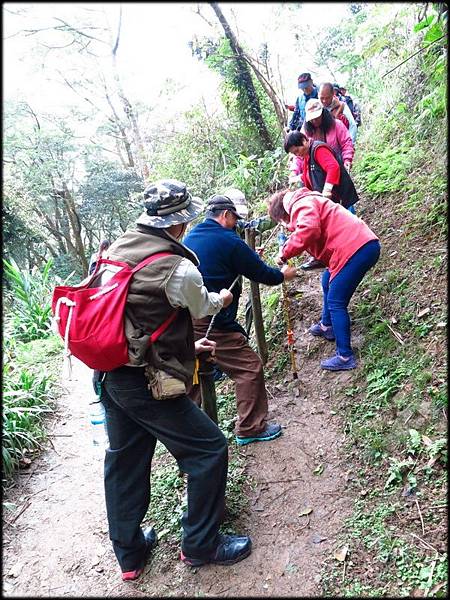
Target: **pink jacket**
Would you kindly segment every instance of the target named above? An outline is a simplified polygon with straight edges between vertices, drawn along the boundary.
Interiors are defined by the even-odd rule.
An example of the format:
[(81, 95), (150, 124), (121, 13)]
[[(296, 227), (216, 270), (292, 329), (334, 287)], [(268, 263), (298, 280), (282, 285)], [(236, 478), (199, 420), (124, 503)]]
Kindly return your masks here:
[(284, 198), (283, 204), (290, 217), (289, 230), (293, 232), (282, 248), (282, 255), (286, 260), (299, 255), (305, 250), (315, 258), (326, 264), (330, 272), (330, 280), (339, 272), (355, 252), (368, 242), (378, 238), (365, 223), (342, 206), (326, 198), (319, 193), (303, 188), (295, 192), (287, 193)]
[[(354, 154), (354, 146), (348, 130), (344, 124), (339, 120), (335, 120), (335, 127), (328, 132), (324, 141), (333, 148), (337, 155), (341, 157), (343, 162), (348, 161), (352, 162)], [(311, 140), (316, 140), (321, 139), (316, 131), (313, 136), (309, 137), (305, 130), (305, 126), (304, 123), (300, 131)]]

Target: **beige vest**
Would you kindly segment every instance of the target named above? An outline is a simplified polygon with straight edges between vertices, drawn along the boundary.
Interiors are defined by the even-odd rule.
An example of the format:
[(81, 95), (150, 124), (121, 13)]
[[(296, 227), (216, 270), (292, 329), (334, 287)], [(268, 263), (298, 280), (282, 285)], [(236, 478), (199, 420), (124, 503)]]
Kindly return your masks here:
[(198, 260), (192, 252), (169, 236), (164, 230), (138, 225), (135, 229), (128, 230), (110, 246), (108, 253), (108, 259), (125, 262), (133, 267), (150, 255), (159, 252), (169, 252), (174, 255), (159, 259), (139, 271), (133, 276), (129, 289), (125, 313), (125, 330), (129, 345), (129, 366), (144, 366), (148, 364), (165, 371), (189, 384), (192, 380), (195, 360), (194, 338), (191, 316), (187, 308), (179, 308), (176, 318), (154, 344), (149, 343), (150, 336), (175, 310), (169, 303), (165, 290), (167, 281), (184, 256), (198, 266)]

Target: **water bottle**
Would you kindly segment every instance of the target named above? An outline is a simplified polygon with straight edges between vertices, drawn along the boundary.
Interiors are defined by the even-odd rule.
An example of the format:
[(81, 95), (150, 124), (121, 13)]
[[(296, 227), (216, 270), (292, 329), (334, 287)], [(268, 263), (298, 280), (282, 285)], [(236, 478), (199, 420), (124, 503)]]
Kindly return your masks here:
[(108, 439), (105, 421), (105, 410), (102, 402), (100, 402), (97, 397), (95, 400), (90, 402), (90, 419), (92, 435), (92, 441), (94, 448), (98, 448), (100, 450), (104, 450), (108, 445)]
[(287, 240), (287, 236), (285, 232), (281, 231), (280, 231), (277, 236), (278, 244), (279, 248), (283, 247), (283, 246)]

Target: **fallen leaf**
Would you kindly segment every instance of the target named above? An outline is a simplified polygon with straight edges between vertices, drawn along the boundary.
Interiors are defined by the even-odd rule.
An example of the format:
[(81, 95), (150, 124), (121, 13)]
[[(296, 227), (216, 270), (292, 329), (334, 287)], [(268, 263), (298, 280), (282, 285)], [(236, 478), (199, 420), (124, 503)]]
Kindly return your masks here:
[(313, 474), (315, 474), (319, 475), (323, 473), (324, 469), (324, 468), (323, 464), (319, 464), (313, 471)]
[(437, 323), (437, 327), (439, 328), (443, 328), (446, 327), (446, 322), (444, 321)]
[(334, 558), (340, 562), (344, 562), (346, 559), (348, 551), (348, 546), (344, 546), (339, 550), (335, 551), (334, 556)]
[(392, 324), (396, 324), (398, 322), (396, 318), (395, 317), (391, 317), (391, 322)]
[(171, 530), (167, 529), (164, 529), (160, 532), (158, 532), (158, 538), (161, 539), (166, 536), (169, 532)]
[(300, 518), (301, 516), (305, 516), (311, 514), (313, 511), (313, 509), (308, 507), (304, 509), (299, 513)]
[(427, 446), (431, 446), (433, 443), (431, 439), (427, 436), (426, 435), (422, 435), (422, 439), (423, 443)]
[(430, 308), (428, 307), (420, 311), (417, 315), (418, 319), (419, 318), (429, 313), (430, 312)]
[(311, 539), (314, 544), (317, 544), (327, 540), (327, 537), (323, 536), (320, 534), (314, 533)]
[(437, 462), (438, 458), (437, 456), (432, 456), (434, 457), (431, 457), (426, 466), (429, 468), (433, 467), (436, 462)]
[(429, 590), (428, 595), (431, 596), (435, 595), (436, 593), (446, 585), (446, 582), (443, 582), (436, 584), (434, 587)]

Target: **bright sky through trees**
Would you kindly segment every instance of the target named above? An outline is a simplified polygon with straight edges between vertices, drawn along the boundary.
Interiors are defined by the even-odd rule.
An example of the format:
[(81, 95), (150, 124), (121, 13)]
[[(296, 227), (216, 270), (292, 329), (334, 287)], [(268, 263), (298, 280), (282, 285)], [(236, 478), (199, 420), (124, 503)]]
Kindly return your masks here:
[[(123, 3), (121, 39), (118, 55), (119, 67), (127, 90), (142, 102), (151, 103), (156, 100), (159, 91), (167, 79), (173, 80), (179, 87), (173, 99), (174, 104), (192, 102), (203, 96), (210, 102), (216, 94), (217, 76), (192, 57), (187, 43), (195, 36), (211, 35), (213, 27), (222, 32), (209, 3), (199, 3), (203, 18), (196, 13), (197, 3), (172, 3)], [(120, 3), (7, 3), (3, 5), (4, 38), (3, 47), (3, 86), (5, 99), (22, 97), (46, 108), (56, 110), (59, 104), (75, 100), (61, 84), (55, 84), (50, 78), (50, 67), (54, 66), (49, 52), (39, 57), (33, 49), (38, 36), (18, 33), (22, 30), (48, 28), (59, 24), (56, 18), (66, 18), (69, 22), (79, 26), (89, 15), (103, 10), (114, 33), (117, 29)], [(283, 58), (281, 68), (288, 101), (294, 101), (297, 93), (296, 79), (299, 72), (309, 70), (318, 78), (328, 78), (328, 74), (315, 71), (312, 56), (297, 56), (290, 49), (288, 39), (279, 28), (273, 26), (273, 13), (280, 3), (258, 3), (224, 3), (221, 8), (240, 39), (255, 48), (267, 40), (272, 53), (279, 52)], [(292, 13), (292, 18), (316, 31), (337, 23), (347, 10), (348, 3), (332, 3), (308, 2), (302, 4), (302, 8)], [(49, 28), (48, 33), (40, 34), (40, 39), (50, 44), (53, 33)], [(68, 62), (58, 68), (70, 70), (71, 66)], [(109, 50), (105, 45), (105, 57)]]

